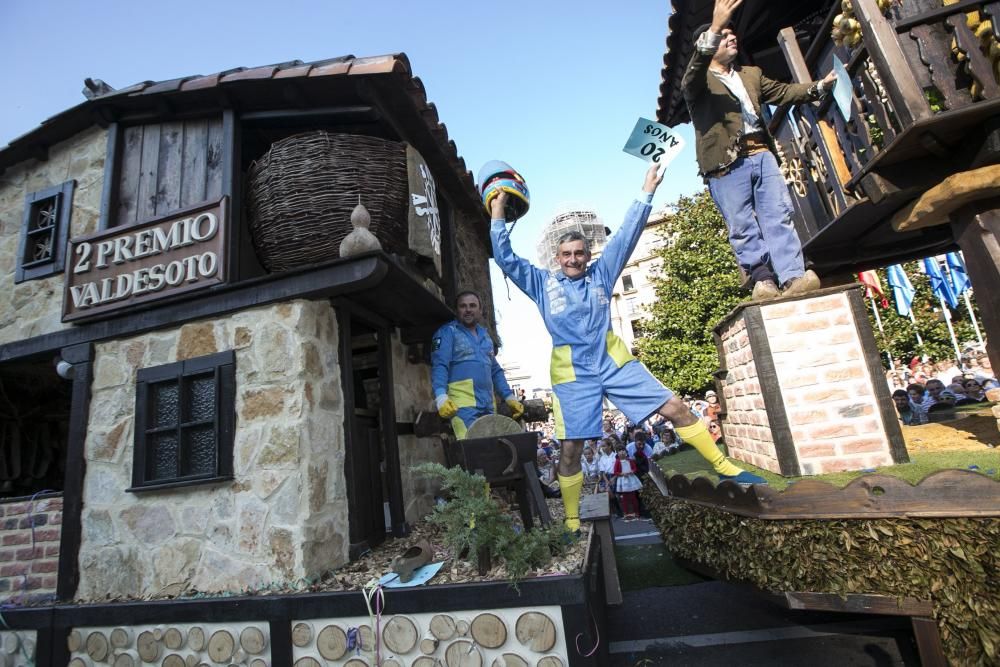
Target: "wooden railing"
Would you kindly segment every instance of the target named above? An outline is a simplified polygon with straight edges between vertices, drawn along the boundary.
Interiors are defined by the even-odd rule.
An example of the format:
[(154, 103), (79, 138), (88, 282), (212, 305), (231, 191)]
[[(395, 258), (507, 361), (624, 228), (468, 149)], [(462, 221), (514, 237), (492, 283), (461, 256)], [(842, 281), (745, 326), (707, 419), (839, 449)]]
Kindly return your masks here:
[[(832, 95), (818, 103), (781, 111), (771, 121), (772, 130), (783, 151), (785, 176), (800, 214), (800, 231), (809, 238), (863, 199), (879, 199), (865, 188), (865, 175), (889, 152), (903, 144), (900, 140), (916, 123), (923, 126), (971, 107), (1000, 100), (1000, 1), (962, 0), (944, 7), (942, 0), (903, 0), (883, 15), (875, 0), (852, 0), (860, 35), (837, 46), (830, 34), (843, 8), (839, 0), (831, 8), (821, 35), (814, 39), (808, 54), (802, 54), (792, 28), (783, 29), (777, 38), (796, 81), (817, 80), (831, 70), (834, 56), (843, 61), (854, 85), (849, 117), (843, 117)], [(921, 150), (945, 157), (950, 146), (934, 145), (933, 135), (921, 134)]]

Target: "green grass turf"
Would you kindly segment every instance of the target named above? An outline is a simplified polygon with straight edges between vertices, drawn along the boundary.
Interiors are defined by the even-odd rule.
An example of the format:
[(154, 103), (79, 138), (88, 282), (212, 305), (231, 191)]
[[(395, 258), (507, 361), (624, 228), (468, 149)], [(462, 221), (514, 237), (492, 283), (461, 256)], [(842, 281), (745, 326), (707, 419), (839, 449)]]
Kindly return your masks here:
[[(1000, 482), (1000, 449), (985, 448), (981, 450), (966, 450), (939, 452), (923, 452), (911, 454), (909, 463), (877, 468), (874, 472), (904, 479), (912, 484), (916, 484), (931, 473), (945, 469), (967, 469), (977, 465), (979, 474), (985, 474)], [(704, 476), (715, 482), (719, 480), (707, 461), (691, 448), (685, 446), (680, 452), (672, 456), (661, 458), (658, 462), (666, 477), (678, 473), (691, 477)], [(804, 477), (785, 477), (737, 460), (739, 466), (765, 478), (772, 487), (780, 490), (799, 479), (816, 479), (825, 481), (839, 487), (844, 487), (852, 480), (865, 474), (862, 470)]]
[(649, 545), (615, 546), (615, 554), (622, 591), (632, 591), (655, 587), (686, 585), (708, 581), (705, 578), (678, 565), (662, 543), (660, 544)]

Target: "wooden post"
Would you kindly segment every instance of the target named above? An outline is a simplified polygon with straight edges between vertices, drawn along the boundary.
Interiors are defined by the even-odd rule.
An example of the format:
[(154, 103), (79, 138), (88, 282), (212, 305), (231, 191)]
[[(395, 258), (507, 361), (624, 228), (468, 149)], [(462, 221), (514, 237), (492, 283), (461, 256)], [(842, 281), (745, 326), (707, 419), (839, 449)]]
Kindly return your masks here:
[(931, 116), (930, 107), (906, 57), (903, 52), (894, 29), (883, 16), (875, 0), (854, 0), (854, 9), (861, 27), (864, 42), (871, 60), (875, 66), (898, 118), (905, 128), (916, 121)]
[(965, 207), (953, 214), (951, 226), (956, 240), (964, 255), (968, 274), (974, 289), (987, 341), (987, 351), (994, 369), (1000, 368), (1000, 200), (995, 199)]
[(779, 32), (778, 39), (778, 44), (781, 49), (793, 78), (796, 83), (806, 83), (812, 80), (807, 64), (796, 39), (793, 27), (786, 27)]

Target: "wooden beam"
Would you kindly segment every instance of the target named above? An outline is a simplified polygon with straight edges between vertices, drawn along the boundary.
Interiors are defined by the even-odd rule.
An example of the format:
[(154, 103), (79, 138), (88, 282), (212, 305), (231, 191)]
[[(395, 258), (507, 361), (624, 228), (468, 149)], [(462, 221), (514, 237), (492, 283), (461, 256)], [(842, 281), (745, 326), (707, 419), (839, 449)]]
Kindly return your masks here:
[(392, 332), (390, 328), (383, 327), (378, 330), (379, 377), (381, 400), (380, 409), (381, 435), (383, 442), (385, 458), (385, 475), (388, 487), (391, 528), (394, 536), (403, 537), (409, 535), (410, 529), (406, 522), (402, 485), (398, 435), (396, 431), (395, 400), (395, 387), (392, 366)]
[(873, 63), (877, 70), (897, 116), (904, 127), (909, 126), (914, 122), (932, 115), (928, 104), (912, 70), (912, 66), (906, 58), (900, 45), (895, 31), (882, 14), (875, 0), (854, 0), (854, 9), (860, 24), (865, 46)]
[(794, 592), (786, 592), (782, 595), (784, 604), (788, 609), (801, 610), (873, 614), (899, 616), (930, 616), (933, 612), (933, 605), (931, 601), (912, 598), (898, 599), (894, 596), (870, 594), (848, 594), (844, 596), (834, 593)]
[(1000, 200), (995, 199), (990, 202), (983, 202), (963, 208), (953, 214), (951, 226), (955, 238), (963, 252), (969, 277), (974, 290), (987, 343), (987, 351), (994, 368), (1000, 368)]
[(791, 27), (785, 27), (779, 33), (778, 38), (778, 42), (787, 64), (795, 82), (800, 83), (810, 82), (812, 79), (807, 65), (796, 38), (794, 29)]

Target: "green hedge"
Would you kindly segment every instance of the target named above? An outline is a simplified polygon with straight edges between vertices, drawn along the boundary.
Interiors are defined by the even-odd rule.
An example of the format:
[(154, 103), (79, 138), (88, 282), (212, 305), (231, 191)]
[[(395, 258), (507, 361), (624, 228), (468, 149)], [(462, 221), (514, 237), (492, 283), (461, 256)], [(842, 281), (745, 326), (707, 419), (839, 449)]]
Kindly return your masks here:
[(814, 592), (842, 594), (875, 594), (931, 600), (947, 656), (954, 665), (1000, 665), (1000, 518), (828, 520), (763, 520), (743, 517), (720, 510), (662, 496), (655, 488), (647, 488), (643, 495), (672, 554), (706, 565), (726, 578), (750, 582), (762, 589), (774, 592)]

